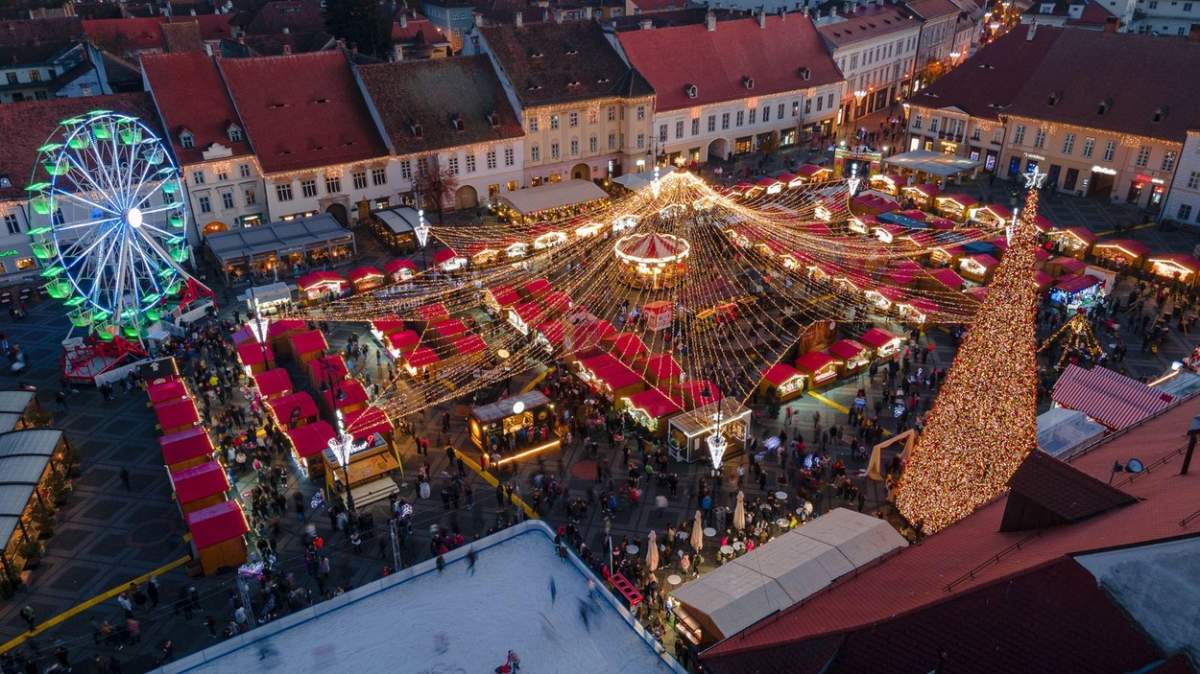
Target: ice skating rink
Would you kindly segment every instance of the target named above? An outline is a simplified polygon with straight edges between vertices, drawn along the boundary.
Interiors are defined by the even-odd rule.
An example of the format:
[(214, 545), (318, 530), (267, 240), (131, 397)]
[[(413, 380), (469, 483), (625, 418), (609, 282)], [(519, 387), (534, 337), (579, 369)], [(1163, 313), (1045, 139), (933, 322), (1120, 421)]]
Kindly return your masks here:
[[(465, 555), (467, 546), (448, 555), (445, 570), (438, 574), (432, 560), (275, 622), (168, 665), (162, 672), (248, 673), (253, 672), (323, 672), (443, 674), (488, 674), (505, 662), (507, 651), (513, 648), (520, 656), (522, 674), (590, 674), (682, 672), (672, 660), (664, 659), (626, 619), (618, 605), (603, 591), (598, 601), (588, 597), (587, 574), (574, 558), (562, 562), (555, 553), (551, 531), (539, 522), (526, 522), (475, 543), (477, 562), (472, 576)], [(550, 578), (558, 590), (556, 600), (551, 601)], [(579, 614), (587, 610), (587, 626)]]

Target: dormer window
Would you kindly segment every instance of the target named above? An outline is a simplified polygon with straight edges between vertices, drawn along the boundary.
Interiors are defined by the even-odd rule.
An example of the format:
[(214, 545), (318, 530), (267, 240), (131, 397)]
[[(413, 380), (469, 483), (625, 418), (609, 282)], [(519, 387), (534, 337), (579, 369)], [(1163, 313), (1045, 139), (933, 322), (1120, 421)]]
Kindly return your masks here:
[(530, 49), (528, 54), (531, 59), (538, 59), (543, 57), (543, 53), (539, 50), (535, 49)]
[(597, 79), (597, 84), (606, 84), (610, 82), (610, 78), (606, 77), (601, 77)]
[(485, 118), (489, 126), (494, 129), (498, 128), (500, 126), (499, 121), (497, 115), (493, 112), (489, 112), (485, 114)]
[(1156, 123), (1161, 122), (1165, 117), (1168, 112), (1168, 108), (1164, 106), (1156, 109), (1153, 114), (1152, 121)]
[(240, 126), (236, 124), (231, 124), (227, 129), (227, 135), (230, 141), (235, 142), (239, 142), (244, 139), (243, 132)]
[(698, 87), (694, 84), (685, 84), (684, 89), (685, 93), (689, 99), (694, 99), (698, 97)]
[(581, 86), (581, 82), (578, 80), (573, 80), (567, 83), (568, 88), (576, 88)]
[(180, 132), (179, 137), (180, 144), (182, 148), (190, 149), (194, 147), (195, 140), (193, 135), (189, 130), (185, 129)]
[(1041, 14), (1049, 15), (1054, 13), (1054, 3), (1041, 3)]
[(414, 138), (423, 138), (423, 130), (421, 124), (416, 122), (410, 122), (409, 125), (410, 131)]
[(811, 69), (806, 66), (798, 68), (798, 74), (801, 79), (808, 82), (811, 78)]
[(457, 131), (462, 131), (464, 128), (464, 122), (461, 114), (456, 113), (451, 115), (450, 122), (452, 127)]
[(569, 56), (573, 56), (578, 55), (579, 52), (577, 48), (569, 44), (566, 44), (564, 50), (565, 55)]
[(1097, 113), (1099, 115), (1105, 115), (1111, 106), (1111, 99), (1105, 99), (1098, 104)]
[(1052, 107), (1056, 105), (1061, 99), (1061, 94), (1058, 92), (1051, 92), (1048, 97), (1047, 104)]
[(752, 77), (747, 76), (743, 76), (742, 83), (745, 89), (750, 90), (754, 89), (754, 81)]

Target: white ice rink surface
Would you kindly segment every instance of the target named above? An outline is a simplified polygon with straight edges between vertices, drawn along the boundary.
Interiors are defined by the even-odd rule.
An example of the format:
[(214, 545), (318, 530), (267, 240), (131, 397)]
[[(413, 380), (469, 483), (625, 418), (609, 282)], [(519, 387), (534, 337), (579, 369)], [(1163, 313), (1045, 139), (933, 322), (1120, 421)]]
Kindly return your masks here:
[[(464, 548), (448, 555), (445, 571), (439, 574), (430, 561), (342, 596), (170, 664), (163, 672), (251, 673), (256, 672), (322, 672), (445, 674), (488, 674), (504, 662), (509, 648), (520, 654), (522, 674), (586, 674), (680, 672), (673, 660), (665, 660), (629, 623), (605, 592), (598, 602), (588, 598), (587, 576), (576, 560), (561, 561), (555, 553), (549, 529), (536, 522), (527, 522), (476, 543), (477, 561), (473, 576), (469, 571)], [(587, 627), (580, 616), (581, 606), (590, 606)], [(557, 588), (557, 600), (551, 601), (550, 578)]]

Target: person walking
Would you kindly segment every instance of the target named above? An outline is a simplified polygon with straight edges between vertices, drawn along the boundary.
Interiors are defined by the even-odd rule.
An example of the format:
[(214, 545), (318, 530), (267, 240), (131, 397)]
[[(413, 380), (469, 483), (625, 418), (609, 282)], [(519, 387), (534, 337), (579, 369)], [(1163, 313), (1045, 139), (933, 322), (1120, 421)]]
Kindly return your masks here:
[(36, 626), (36, 614), (34, 610), (31, 606), (27, 605), (21, 609), (20, 614), (25, 621), (28, 627), (28, 631), (33, 632)]
[(131, 492), (131, 476), (127, 468), (123, 466), (120, 472), (120, 478), (122, 483), (124, 487), (127, 492)]

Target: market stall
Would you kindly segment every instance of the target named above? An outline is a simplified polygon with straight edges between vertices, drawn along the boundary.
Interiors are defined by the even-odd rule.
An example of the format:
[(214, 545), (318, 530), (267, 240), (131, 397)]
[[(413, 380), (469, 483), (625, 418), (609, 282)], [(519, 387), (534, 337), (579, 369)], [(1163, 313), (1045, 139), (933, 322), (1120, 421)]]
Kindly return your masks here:
[(1059, 278), (1050, 291), (1051, 301), (1064, 305), (1070, 312), (1080, 308), (1091, 308), (1104, 298), (1104, 289), (1100, 278), (1090, 274), (1082, 274)]
[(672, 325), (673, 309), (673, 304), (665, 300), (657, 300), (659, 301), (649, 302), (643, 306), (642, 316), (645, 329), (652, 332), (669, 329)]
[(670, 390), (679, 383), (683, 371), (681, 367), (669, 353), (653, 354), (647, 358), (642, 369), (644, 375), (650, 383), (662, 389)]
[(608, 193), (589, 180), (570, 179), (503, 193), (497, 197), (495, 209), (499, 216), (515, 223), (530, 223), (555, 220), (586, 212), (604, 205), (608, 200)]
[(297, 466), (304, 475), (311, 480), (324, 473), (323, 453), (329, 442), (335, 435), (332, 427), (326, 421), (317, 421), (300, 427), (286, 429), (285, 433), (288, 438), (290, 446), (290, 453)]
[(345, 465), (329, 446), (324, 451), (326, 487), (333, 493), (343, 494), (347, 481), (356, 507), (362, 508), (399, 492), (399, 487), (391, 476), (393, 471), (401, 470), (401, 462), (392, 442), (392, 427), (384, 412), (376, 407), (368, 407), (362, 410), (344, 415), (344, 426), (357, 442)]
[(800, 185), (816, 182), (824, 182), (832, 179), (833, 171), (829, 168), (811, 163), (806, 163), (801, 165), (793, 172), (795, 176), (789, 183), (789, 187), (796, 187)]
[(636, 333), (626, 332), (621, 332), (614, 339), (609, 353), (619, 361), (634, 367), (640, 367), (649, 352), (648, 348)]
[(422, 216), (418, 211), (410, 207), (399, 207), (376, 211), (371, 214), (369, 224), (376, 237), (392, 250), (398, 252), (412, 252), (416, 250), (418, 243), (414, 230), (421, 225)]
[(896, 304), (900, 317), (913, 323), (920, 324), (924, 323), (932, 316), (936, 314), (940, 311), (939, 305), (934, 301), (930, 299), (922, 297), (910, 297)]
[(276, 368), (254, 375), (254, 380), (260, 396), (265, 400), (270, 400), (291, 394), (294, 390), (288, 371), (283, 368)]
[(932, 208), (934, 200), (940, 191), (937, 185), (932, 183), (924, 183), (920, 184), (906, 186), (901, 188), (901, 196), (911, 200), (913, 204), (922, 209)]
[(351, 283), (339, 273), (332, 271), (314, 271), (301, 276), (297, 281), (297, 285), (300, 295), (300, 299), (304, 303), (327, 301), (340, 296), (348, 291)]
[(273, 351), (278, 357), (292, 357), (291, 337), (308, 329), (305, 321), (298, 319), (282, 319), (271, 321), (267, 328), (267, 340)]
[(887, 359), (900, 352), (903, 342), (903, 338), (895, 335), (881, 328), (873, 327), (864, 332), (857, 340), (874, 350), (875, 356), (881, 359)]
[(300, 391), (269, 401), (268, 406), (278, 425), (282, 428), (294, 428), (315, 422), (320, 418), (316, 404), (308, 392)]
[(1053, 229), (1048, 233), (1047, 237), (1055, 249), (1065, 255), (1082, 260), (1089, 254), (1098, 237), (1086, 227), (1079, 226), (1062, 229)]
[(321, 395), (327, 410), (334, 411), (340, 411), (346, 414), (364, 409), (368, 405), (369, 399), (366, 389), (358, 379), (352, 378), (346, 378), (334, 384), (331, 390), (324, 391)]
[(865, 345), (853, 339), (843, 339), (836, 342), (829, 347), (829, 352), (839, 363), (838, 370), (839, 376), (847, 376), (858, 373), (867, 367), (871, 361), (871, 349)]
[(255, 341), (253, 342), (244, 342), (236, 347), (236, 351), (239, 362), (247, 375), (252, 376), (275, 367), (274, 355), (268, 347)]
[(366, 292), (381, 287), (386, 281), (386, 277), (384, 273), (376, 267), (370, 266), (361, 266), (351, 269), (347, 274), (347, 278), (355, 293)]
[(778, 363), (769, 367), (764, 374), (759, 386), (760, 391), (774, 401), (781, 404), (791, 401), (803, 394), (806, 380), (806, 376), (788, 364)]
[(207, 462), (213, 457), (214, 449), (210, 437), (205, 429), (201, 427), (193, 427), (183, 431), (162, 436), (159, 440), (164, 464), (170, 472), (180, 471)]
[(438, 366), (441, 359), (434, 350), (426, 346), (417, 346), (401, 356), (403, 369), (412, 377), (431, 374)]
[(509, 308), (523, 301), (523, 299), (517, 291), (506, 285), (487, 288), (484, 292), (484, 304), (491, 311), (493, 315), (497, 315)]
[(447, 272), (452, 272), (464, 269), (468, 263), (468, 258), (460, 254), (451, 248), (443, 248), (436, 251), (432, 256), (433, 265), (442, 271)]
[(471, 441), (477, 448), (490, 454), (500, 453), (502, 462), (557, 448), (560, 444), (553, 403), (542, 392), (534, 390), (484, 405), (473, 407), (468, 415), (468, 428)]
[(235, 569), (245, 563), (247, 558), (247, 548), (245, 536), (250, 529), (240, 505), (235, 501), (225, 501), (185, 514), (185, 520), (192, 535), (191, 542), (193, 559), (197, 561), (204, 575), (212, 575), (224, 569)]
[(805, 375), (809, 385), (810, 390), (832, 382), (837, 379), (840, 365), (838, 360), (826, 352), (814, 351), (803, 354), (797, 358), (794, 364), (797, 371)]
[(645, 382), (638, 374), (609, 354), (605, 353), (580, 360), (577, 364), (577, 375), (594, 390), (614, 402), (622, 398), (644, 390)]
[(737, 459), (745, 450), (744, 444), (749, 435), (752, 413), (750, 408), (731, 398), (722, 398), (719, 402), (715, 402), (669, 417), (667, 437), (668, 452), (674, 460), (687, 462), (712, 461), (706, 441), (717, 429), (718, 405), (720, 414), (720, 430), (726, 441), (726, 451), (721, 460)]
[(225, 471), (218, 461), (210, 460), (196, 466), (169, 473), (176, 502), (183, 515), (215, 505), (226, 500), (230, 485)]
[(1200, 268), (1200, 261), (1190, 255), (1183, 253), (1164, 253), (1150, 256), (1147, 260), (1147, 265), (1150, 272), (1164, 280), (1177, 282), (1184, 285), (1194, 285)]
[(1141, 268), (1144, 260), (1150, 251), (1147, 245), (1131, 239), (1112, 239), (1094, 243), (1091, 253), (1100, 261), (1118, 269), (1127, 270), (1133, 270)]
[(54, 518), (54, 501), (67, 493), (71, 486), (66, 458), (68, 444), (61, 430), (39, 428), (2, 433), (0, 439), (0, 504), (0, 573), (10, 581), (19, 580), (22, 570), (34, 568), (39, 562), (42, 550), (37, 541), (53, 534)]
[(934, 208), (937, 213), (955, 221), (966, 221), (972, 209), (978, 206), (978, 200), (969, 195), (960, 193), (945, 193), (934, 197)]
[(414, 330), (404, 330), (388, 335), (386, 342), (389, 354), (394, 359), (400, 358), (405, 354), (409, 353), (418, 347), (420, 343), (420, 335)]
[(1002, 228), (1012, 221), (1013, 216), (1013, 212), (1011, 208), (1007, 206), (999, 204), (989, 204), (972, 209), (969, 216), (970, 221), (988, 229), (995, 229)]
[(899, 196), (901, 188), (907, 185), (907, 179), (897, 174), (875, 174), (870, 177), (869, 182), (870, 189), (884, 193), (893, 196)]
[(927, 270), (926, 275), (927, 282), (922, 284), (926, 289), (935, 290), (935, 291), (948, 289), (956, 291), (961, 291), (965, 286), (963, 278), (953, 270), (948, 268), (941, 268), (939, 269)]
[(1000, 264), (998, 259), (987, 253), (964, 256), (959, 262), (958, 266), (959, 272), (964, 278), (980, 284), (985, 284), (989, 283), (996, 267)]
[(148, 385), (146, 390), (149, 398), (149, 405), (155, 406), (190, 398), (190, 395), (184, 382), (180, 379), (172, 377), (160, 382)]
[(666, 420), (671, 416), (680, 412), (681, 408), (679, 402), (665, 395), (657, 389), (649, 389), (631, 395), (623, 399), (625, 412), (633, 422), (650, 433), (663, 438), (666, 434)]
[(487, 345), (483, 338), (479, 335), (474, 333), (469, 333), (456, 338), (450, 345), (454, 357), (461, 359), (474, 359), (479, 360), (483, 359), (487, 352)]
[(434, 323), (450, 319), (450, 313), (444, 304), (440, 302), (421, 305), (414, 311), (420, 320), (429, 323)]
[(199, 415), (194, 403), (190, 398), (165, 402), (154, 407), (159, 429), (165, 436), (192, 428), (199, 424)]
[(397, 332), (405, 330), (407, 325), (405, 321), (396, 316), (390, 316), (383, 318), (378, 318), (370, 321), (369, 326), (372, 335), (382, 344), (386, 345), (388, 336)]
[(415, 263), (407, 259), (395, 259), (388, 262), (384, 265), (383, 270), (388, 282), (393, 283), (398, 283), (410, 280), (417, 272), (417, 267)]
[(308, 362), (308, 373), (309, 383), (312, 388), (318, 390), (326, 390), (349, 376), (349, 371), (345, 360), (341, 354), (334, 354), (315, 359)]
[(307, 364), (322, 357), (328, 348), (328, 344), (323, 334), (318, 330), (313, 329), (295, 333), (290, 336), (289, 341), (291, 352), (296, 361), (303, 365)]

